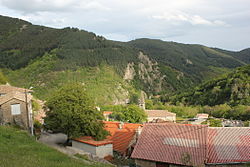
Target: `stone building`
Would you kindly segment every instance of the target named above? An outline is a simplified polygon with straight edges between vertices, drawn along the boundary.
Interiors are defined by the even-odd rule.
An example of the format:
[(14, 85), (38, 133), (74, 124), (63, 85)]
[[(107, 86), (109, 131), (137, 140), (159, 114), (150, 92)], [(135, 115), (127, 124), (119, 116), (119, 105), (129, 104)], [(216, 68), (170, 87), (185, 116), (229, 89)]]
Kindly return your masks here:
[(26, 129), (31, 126), (32, 122), (31, 123), (32, 107), (31, 101), (32, 97), (29, 90), (20, 88), (13, 87), (8, 85), (0, 85), (0, 123), (1, 125), (8, 124), (15, 124)]
[(166, 110), (145, 110), (145, 112), (147, 115), (147, 121), (150, 122), (157, 122), (164, 121), (175, 122), (176, 120), (176, 114), (174, 113), (172, 113)]

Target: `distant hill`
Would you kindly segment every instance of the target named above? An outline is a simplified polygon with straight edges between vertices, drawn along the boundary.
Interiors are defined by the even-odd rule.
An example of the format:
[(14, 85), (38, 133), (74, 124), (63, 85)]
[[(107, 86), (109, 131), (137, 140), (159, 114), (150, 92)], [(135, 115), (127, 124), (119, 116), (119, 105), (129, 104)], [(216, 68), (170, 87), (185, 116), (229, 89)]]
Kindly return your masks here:
[(213, 80), (204, 83), (199, 86), (195, 87), (192, 91), (178, 95), (174, 98), (174, 103), (182, 103), (190, 105), (208, 105), (212, 106), (226, 103), (232, 105), (236, 105), (240, 104), (245, 105), (250, 105), (250, 65), (240, 67), (228, 74)]
[(34, 95), (45, 100), (53, 90), (67, 82), (81, 82), (86, 85), (86, 89), (95, 99), (97, 104), (119, 104), (128, 102), (132, 98), (141, 96), (140, 90), (143, 90), (148, 96), (157, 95), (172, 95), (183, 91), (204, 81), (230, 71), (235, 68), (249, 63), (249, 51), (233, 52), (210, 48), (199, 45), (190, 45), (171, 42), (165, 42), (160, 40), (140, 39), (125, 43), (121, 42), (108, 40), (101, 36), (98, 36), (93, 33), (75, 28), (68, 28), (58, 29), (35, 25), (19, 19), (4, 16), (0, 16), (0, 68), (11, 84), (18, 86), (25, 87), (34, 86)]
[[(201, 80), (210, 78), (215, 76), (218, 74), (225, 72), (226, 69), (232, 69), (239, 66), (245, 65), (248, 63), (241, 59), (246, 59), (250, 57), (250, 52), (245, 54), (242, 58), (235, 56), (233, 56), (232, 52), (219, 51), (219, 50), (200, 45), (188, 44), (184, 44), (173, 42), (167, 42), (159, 40), (147, 39), (138, 39), (128, 43), (133, 46), (142, 50), (151, 58), (157, 61), (160, 65), (167, 66), (171, 67), (171, 68), (184, 74), (184, 77), (190, 78), (194, 83), (200, 82)], [(239, 52), (235, 52), (235, 54)]]

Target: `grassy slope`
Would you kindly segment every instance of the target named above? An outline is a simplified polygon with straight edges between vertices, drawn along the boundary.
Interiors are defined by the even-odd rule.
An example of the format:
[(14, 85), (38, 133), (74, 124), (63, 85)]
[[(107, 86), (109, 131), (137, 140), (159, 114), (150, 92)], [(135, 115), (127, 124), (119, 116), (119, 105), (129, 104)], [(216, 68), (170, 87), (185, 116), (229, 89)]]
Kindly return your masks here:
[(111, 104), (115, 103), (114, 100), (119, 101), (123, 101), (129, 97), (128, 92), (135, 91), (133, 87), (124, 81), (116, 72), (113, 67), (106, 65), (101, 65), (97, 67), (81, 67), (76, 70), (54, 71), (54, 66), (58, 59), (55, 55), (46, 54), (41, 58), (38, 59), (26, 67), (18, 70), (9, 70), (5, 71), (12, 84), (23, 87), (27, 87), (34, 86), (34, 95), (40, 98), (45, 99), (56, 89), (64, 84), (68, 82), (81, 82), (85, 85), (87, 93), (94, 98), (98, 105), (105, 104)]
[(105, 164), (91, 165), (87, 165), (80, 161), (69, 157), (66, 155), (35, 141), (35, 139), (28, 136), (26, 132), (15, 129), (11, 127), (0, 126), (0, 166), (3, 167), (105, 167)]

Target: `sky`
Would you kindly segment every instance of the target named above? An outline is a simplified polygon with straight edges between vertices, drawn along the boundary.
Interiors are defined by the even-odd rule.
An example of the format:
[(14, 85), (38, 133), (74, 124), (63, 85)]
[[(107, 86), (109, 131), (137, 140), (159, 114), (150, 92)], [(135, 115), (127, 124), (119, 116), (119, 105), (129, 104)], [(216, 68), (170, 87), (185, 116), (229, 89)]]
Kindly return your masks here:
[(75, 27), (101, 35), (108, 39), (123, 41), (128, 41), (140, 38), (145, 38), (160, 39), (166, 41), (172, 41), (191, 44), (201, 44), (211, 47), (215, 47), (235, 51), (241, 50), (250, 47), (250, 0), (0, 0), (0, 15), (8, 16), (23, 19), (37, 25), (42, 25), (56, 28), (71, 27)]

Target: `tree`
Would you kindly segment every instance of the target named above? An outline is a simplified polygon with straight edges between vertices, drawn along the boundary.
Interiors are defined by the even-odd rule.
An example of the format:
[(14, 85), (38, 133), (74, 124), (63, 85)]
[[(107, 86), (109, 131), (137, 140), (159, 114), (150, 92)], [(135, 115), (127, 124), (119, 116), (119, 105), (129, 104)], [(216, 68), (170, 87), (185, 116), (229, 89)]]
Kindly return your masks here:
[(121, 110), (113, 112), (111, 116), (112, 117), (116, 120), (119, 121), (134, 123), (141, 123), (145, 121), (147, 117), (145, 112), (142, 109), (135, 105), (129, 105), (127, 106), (123, 106)]
[(6, 78), (0, 70), (0, 84), (6, 84), (7, 83), (7, 79)]
[(109, 133), (103, 128), (104, 126), (102, 122), (103, 116), (101, 112), (96, 110), (94, 106), (94, 103), (91, 98), (88, 97), (84, 90), (84, 88), (81, 84), (77, 83), (72, 83), (64, 86), (53, 94), (46, 103), (46, 106), (49, 110), (46, 115), (45, 120), (45, 128), (53, 131), (65, 133), (69, 139), (78, 137), (83, 136), (91, 136), (97, 140), (101, 140), (105, 138)]

